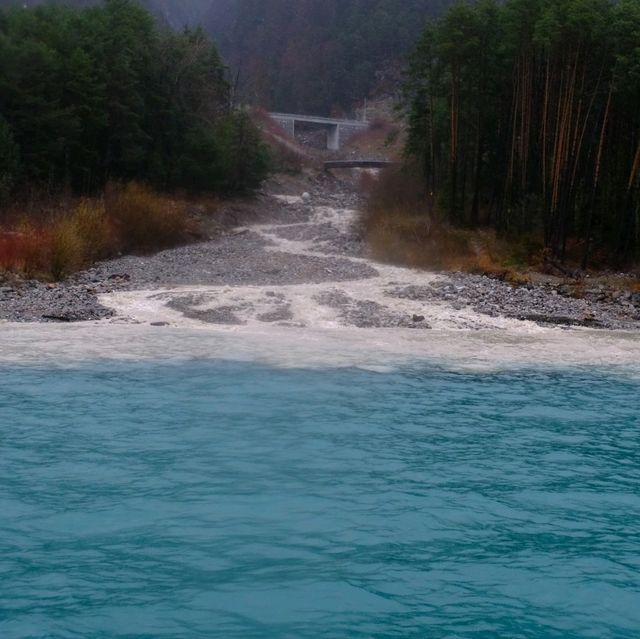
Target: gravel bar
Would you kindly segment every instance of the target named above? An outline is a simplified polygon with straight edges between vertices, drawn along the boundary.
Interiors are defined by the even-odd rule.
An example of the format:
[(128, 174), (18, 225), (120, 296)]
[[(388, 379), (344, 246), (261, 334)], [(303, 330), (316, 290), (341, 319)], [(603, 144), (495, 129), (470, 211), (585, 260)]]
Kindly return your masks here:
[[(395, 327), (429, 329), (428, 323), (420, 316), (408, 317), (394, 310), (393, 299), (448, 304), (454, 309), (470, 308), (484, 315), (533, 321), (541, 325), (580, 326), (596, 328), (636, 330), (640, 328), (640, 294), (600, 287), (578, 289), (561, 281), (517, 286), (489, 277), (459, 273), (445, 273), (437, 281), (421, 286), (399, 284), (386, 291), (388, 306), (373, 301), (353, 300), (337, 285), (342, 282), (362, 280), (378, 276), (375, 265), (361, 258), (366, 254), (366, 246), (357, 228), (343, 229), (330, 223), (313, 219), (313, 211), (320, 207), (356, 209), (360, 200), (350, 186), (322, 175), (307, 181), (308, 192), (301, 196), (264, 193), (251, 200), (230, 204), (225, 214), (226, 222), (211, 221), (223, 229), (215, 239), (160, 252), (151, 256), (126, 256), (100, 263), (57, 284), (49, 284), (0, 275), (0, 320), (23, 322), (71, 322), (106, 319), (114, 312), (98, 303), (98, 295), (120, 291), (169, 288), (173, 286), (273, 286), (327, 283), (327, 289), (315, 298), (319, 304), (335, 309), (344, 323), (359, 327)], [(236, 307), (221, 307), (211, 310), (196, 310), (192, 300), (177, 297), (168, 304), (188, 317), (206, 322), (232, 325), (242, 323)], [(261, 321), (270, 322), (292, 320), (290, 307), (283, 301), (281, 305), (260, 317)], [(278, 249), (278, 238), (284, 241), (312, 242), (313, 251), (296, 253)], [(257, 232), (270, 224), (270, 235)]]

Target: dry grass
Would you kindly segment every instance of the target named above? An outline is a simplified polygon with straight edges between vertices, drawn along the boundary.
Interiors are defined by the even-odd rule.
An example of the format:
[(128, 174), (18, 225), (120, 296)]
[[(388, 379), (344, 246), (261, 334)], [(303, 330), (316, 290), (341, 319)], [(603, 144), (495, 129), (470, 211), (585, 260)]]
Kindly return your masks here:
[(105, 197), (106, 213), (114, 229), (117, 245), (120, 250), (136, 252), (148, 252), (180, 244), (196, 231), (189, 217), (186, 204), (182, 202), (170, 200), (158, 194), (148, 187), (137, 183), (131, 183), (125, 186), (112, 186), (108, 188)]
[(91, 261), (106, 257), (113, 252), (114, 240), (112, 227), (106, 213), (104, 203), (99, 200), (84, 200), (74, 210), (71, 217), (74, 228), (83, 241), (85, 259)]
[(484, 229), (474, 230), (455, 228), (444, 222), (439, 215), (434, 199), (424, 194), (419, 178), (406, 171), (388, 171), (378, 180), (367, 179), (363, 187), (368, 191), (368, 205), (362, 216), (363, 226), (374, 257), (382, 261), (419, 268), (433, 270), (461, 271), (494, 275), (516, 283), (527, 281), (523, 273), (528, 266), (540, 260), (542, 254), (540, 245), (532, 241), (522, 241), (516, 244), (499, 239), (493, 231)]
[(48, 272), (54, 280), (59, 280), (82, 267), (86, 261), (86, 247), (82, 236), (73, 216), (59, 220), (50, 231), (48, 251), (49, 256), (48, 263)]
[(189, 205), (185, 200), (176, 201), (156, 193), (146, 186), (134, 183), (124, 186), (110, 186), (104, 197), (64, 202), (69, 207), (63, 210), (59, 203), (35, 211), (18, 221), (0, 228), (0, 270), (19, 273), (29, 277), (59, 280), (99, 259), (106, 258), (123, 251), (139, 253), (146, 253), (176, 245), (198, 235), (198, 230), (189, 213)]

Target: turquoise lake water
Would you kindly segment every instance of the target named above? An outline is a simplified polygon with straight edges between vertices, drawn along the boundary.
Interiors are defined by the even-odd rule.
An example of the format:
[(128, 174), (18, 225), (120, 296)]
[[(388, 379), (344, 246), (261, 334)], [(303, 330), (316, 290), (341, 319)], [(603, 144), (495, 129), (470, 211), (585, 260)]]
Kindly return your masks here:
[(640, 634), (640, 381), (629, 376), (574, 370), (461, 373), (423, 364), (384, 374), (357, 370), (286, 370), (242, 363), (205, 361), (177, 363), (97, 363), (62, 369), (0, 365), (0, 638), (125, 638), (384, 638), (637, 638)]

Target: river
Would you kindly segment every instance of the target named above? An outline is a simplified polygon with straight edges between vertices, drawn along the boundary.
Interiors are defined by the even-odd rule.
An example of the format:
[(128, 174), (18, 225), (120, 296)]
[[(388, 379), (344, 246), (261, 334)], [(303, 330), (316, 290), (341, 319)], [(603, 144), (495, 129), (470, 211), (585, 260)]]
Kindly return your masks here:
[[(170, 266), (173, 280), (106, 292), (100, 301), (116, 311), (114, 319), (70, 325), (4, 323), (0, 328), (0, 573), (0, 637), (11, 639), (45, 637), (179, 637), (264, 638), (339, 637), (532, 638), (636, 637), (639, 626), (640, 451), (640, 350), (638, 332), (549, 327), (485, 313), (435, 298), (394, 295), (395, 291), (435, 285), (446, 277), (375, 264), (343, 247), (351, 210), (324, 204), (308, 220), (269, 222), (233, 233), (222, 253), (246, 269), (220, 281), (182, 282), (173, 252), (156, 258), (131, 258), (103, 268), (145, 274), (152, 280)], [(251, 247), (252, 257), (233, 260), (238, 243)], [(281, 200), (297, 211), (302, 199)]]

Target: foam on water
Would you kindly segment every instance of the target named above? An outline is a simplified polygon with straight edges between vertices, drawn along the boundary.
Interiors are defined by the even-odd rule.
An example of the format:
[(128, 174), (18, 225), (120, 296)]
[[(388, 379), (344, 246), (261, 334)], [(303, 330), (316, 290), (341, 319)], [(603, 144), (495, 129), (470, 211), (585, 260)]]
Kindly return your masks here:
[[(638, 625), (637, 533), (640, 514), (637, 399), (640, 374), (640, 333), (538, 327), (533, 323), (481, 316), (470, 310), (388, 297), (390, 287), (434, 281), (436, 275), (376, 264), (378, 276), (364, 280), (281, 286), (178, 287), (113, 294), (102, 299), (119, 313), (114, 320), (79, 324), (0, 324), (0, 433), (4, 449), (0, 461), (0, 636), (4, 639), (51, 637), (256, 639), (398, 637), (448, 639), (636, 637)], [(434, 329), (357, 328), (342, 321), (338, 310), (320, 304), (318, 294), (335, 287), (355, 300), (373, 301), (405, 314), (421, 313)], [(244, 325), (210, 325), (184, 316), (170, 305), (185, 295), (195, 300), (195, 310), (232, 306)], [(318, 242), (284, 240), (272, 225), (257, 228), (273, 250), (323, 256)], [(348, 230), (349, 212), (318, 207), (312, 221)], [(284, 304), (289, 306), (291, 321), (266, 323), (258, 318)]]
[[(70, 326), (4, 324), (0, 332), (0, 361), (42, 361), (51, 358), (64, 362), (95, 358), (212, 358), (257, 360), (283, 366), (336, 366), (387, 367), (412, 359), (439, 359), (454, 365), (474, 368), (534, 364), (620, 366), (632, 369), (640, 365), (640, 333), (540, 327), (532, 322), (483, 315), (469, 308), (456, 309), (448, 303), (391, 298), (388, 293), (399, 286), (423, 286), (447, 277), (422, 271), (371, 262), (365, 258), (349, 257), (351, 261), (375, 267), (378, 276), (350, 281), (273, 286), (181, 286), (113, 293), (101, 297), (101, 302), (117, 311), (117, 320)], [(355, 220), (355, 210), (316, 206), (308, 223), (259, 225), (250, 227), (270, 243), (265, 250), (327, 258), (325, 241), (321, 239), (292, 240), (281, 237), (279, 230), (328, 224), (341, 233), (347, 233)], [(405, 316), (421, 315), (433, 330), (418, 330), (402, 328), (354, 328), (341, 320), (341, 310), (319, 302), (320, 293), (333, 290), (343, 292), (354, 302), (373, 302)], [(185, 316), (169, 305), (173, 300), (187, 296), (195, 300), (193, 308), (199, 312), (222, 307), (231, 307), (242, 324), (235, 326), (208, 324)], [(259, 318), (285, 306), (292, 319), (268, 324)], [(276, 196), (285, 206), (298, 205), (304, 200), (297, 196)]]
[[(198, 308), (203, 311), (214, 307), (246, 305), (236, 313), (249, 328), (260, 322), (256, 318), (272, 309), (273, 299), (264, 295), (276, 290), (284, 295), (293, 313), (292, 324), (311, 329), (334, 328), (341, 325), (339, 311), (320, 304), (317, 299), (319, 293), (332, 288), (331, 283), (324, 282), (320, 284), (311, 284), (276, 286), (261, 286), (173, 287), (168, 289), (111, 294), (102, 298), (103, 303), (117, 310), (119, 314), (143, 321), (170, 321), (174, 325), (192, 326), (193, 322), (167, 309), (166, 304), (172, 297), (195, 293), (202, 301)], [(447, 280), (446, 276), (413, 269), (372, 262), (366, 258), (348, 257), (351, 262), (372, 265), (378, 272), (378, 277), (335, 282), (334, 287), (345, 292), (355, 301), (371, 301), (408, 316), (417, 315), (423, 316), (428, 324), (436, 329), (467, 330), (509, 330), (519, 334), (542, 334), (546, 331), (535, 323), (479, 314), (471, 308), (455, 309), (452, 305), (442, 302), (429, 302), (407, 299), (390, 298), (389, 293), (398, 286), (422, 286), (441, 280)], [(323, 240), (292, 240), (281, 237), (278, 232), (283, 229), (328, 224), (345, 234), (355, 222), (357, 211), (321, 206), (315, 207), (310, 221), (305, 223), (257, 225), (250, 228), (268, 241), (267, 251), (326, 258), (327, 254), (321, 251), (325, 244)], [(291, 204), (300, 200), (294, 196), (278, 196), (282, 198), (290, 197)], [(330, 280), (331, 268), (326, 273)]]
[(291, 195), (283, 195), (277, 194), (272, 196), (273, 198), (282, 203), (290, 205), (293, 204), (300, 204), (303, 200), (301, 196)]
[(55, 362), (59, 365), (72, 365), (85, 360), (164, 360), (213, 359), (261, 362), (275, 366), (316, 368), (337, 367), (356, 367), (372, 370), (391, 370), (411, 361), (436, 361), (451, 368), (466, 370), (485, 370), (529, 366), (574, 366), (624, 370), (627, 374), (640, 375), (640, 341), (635, 333), (583, 331), (545, 330), (542, 334), (507, 331), (456, 331), (438, 330), (417, 332), (407, 329), (382, 329), (366, 330), (353, 328), (301, 329), (268, 326), (242, 327), (209, 327), (190, 320), (192, 325), (153, 327), (145, 324), (19, 325), (5, 325), (0, 332), (0, 362), (29, 365)]

